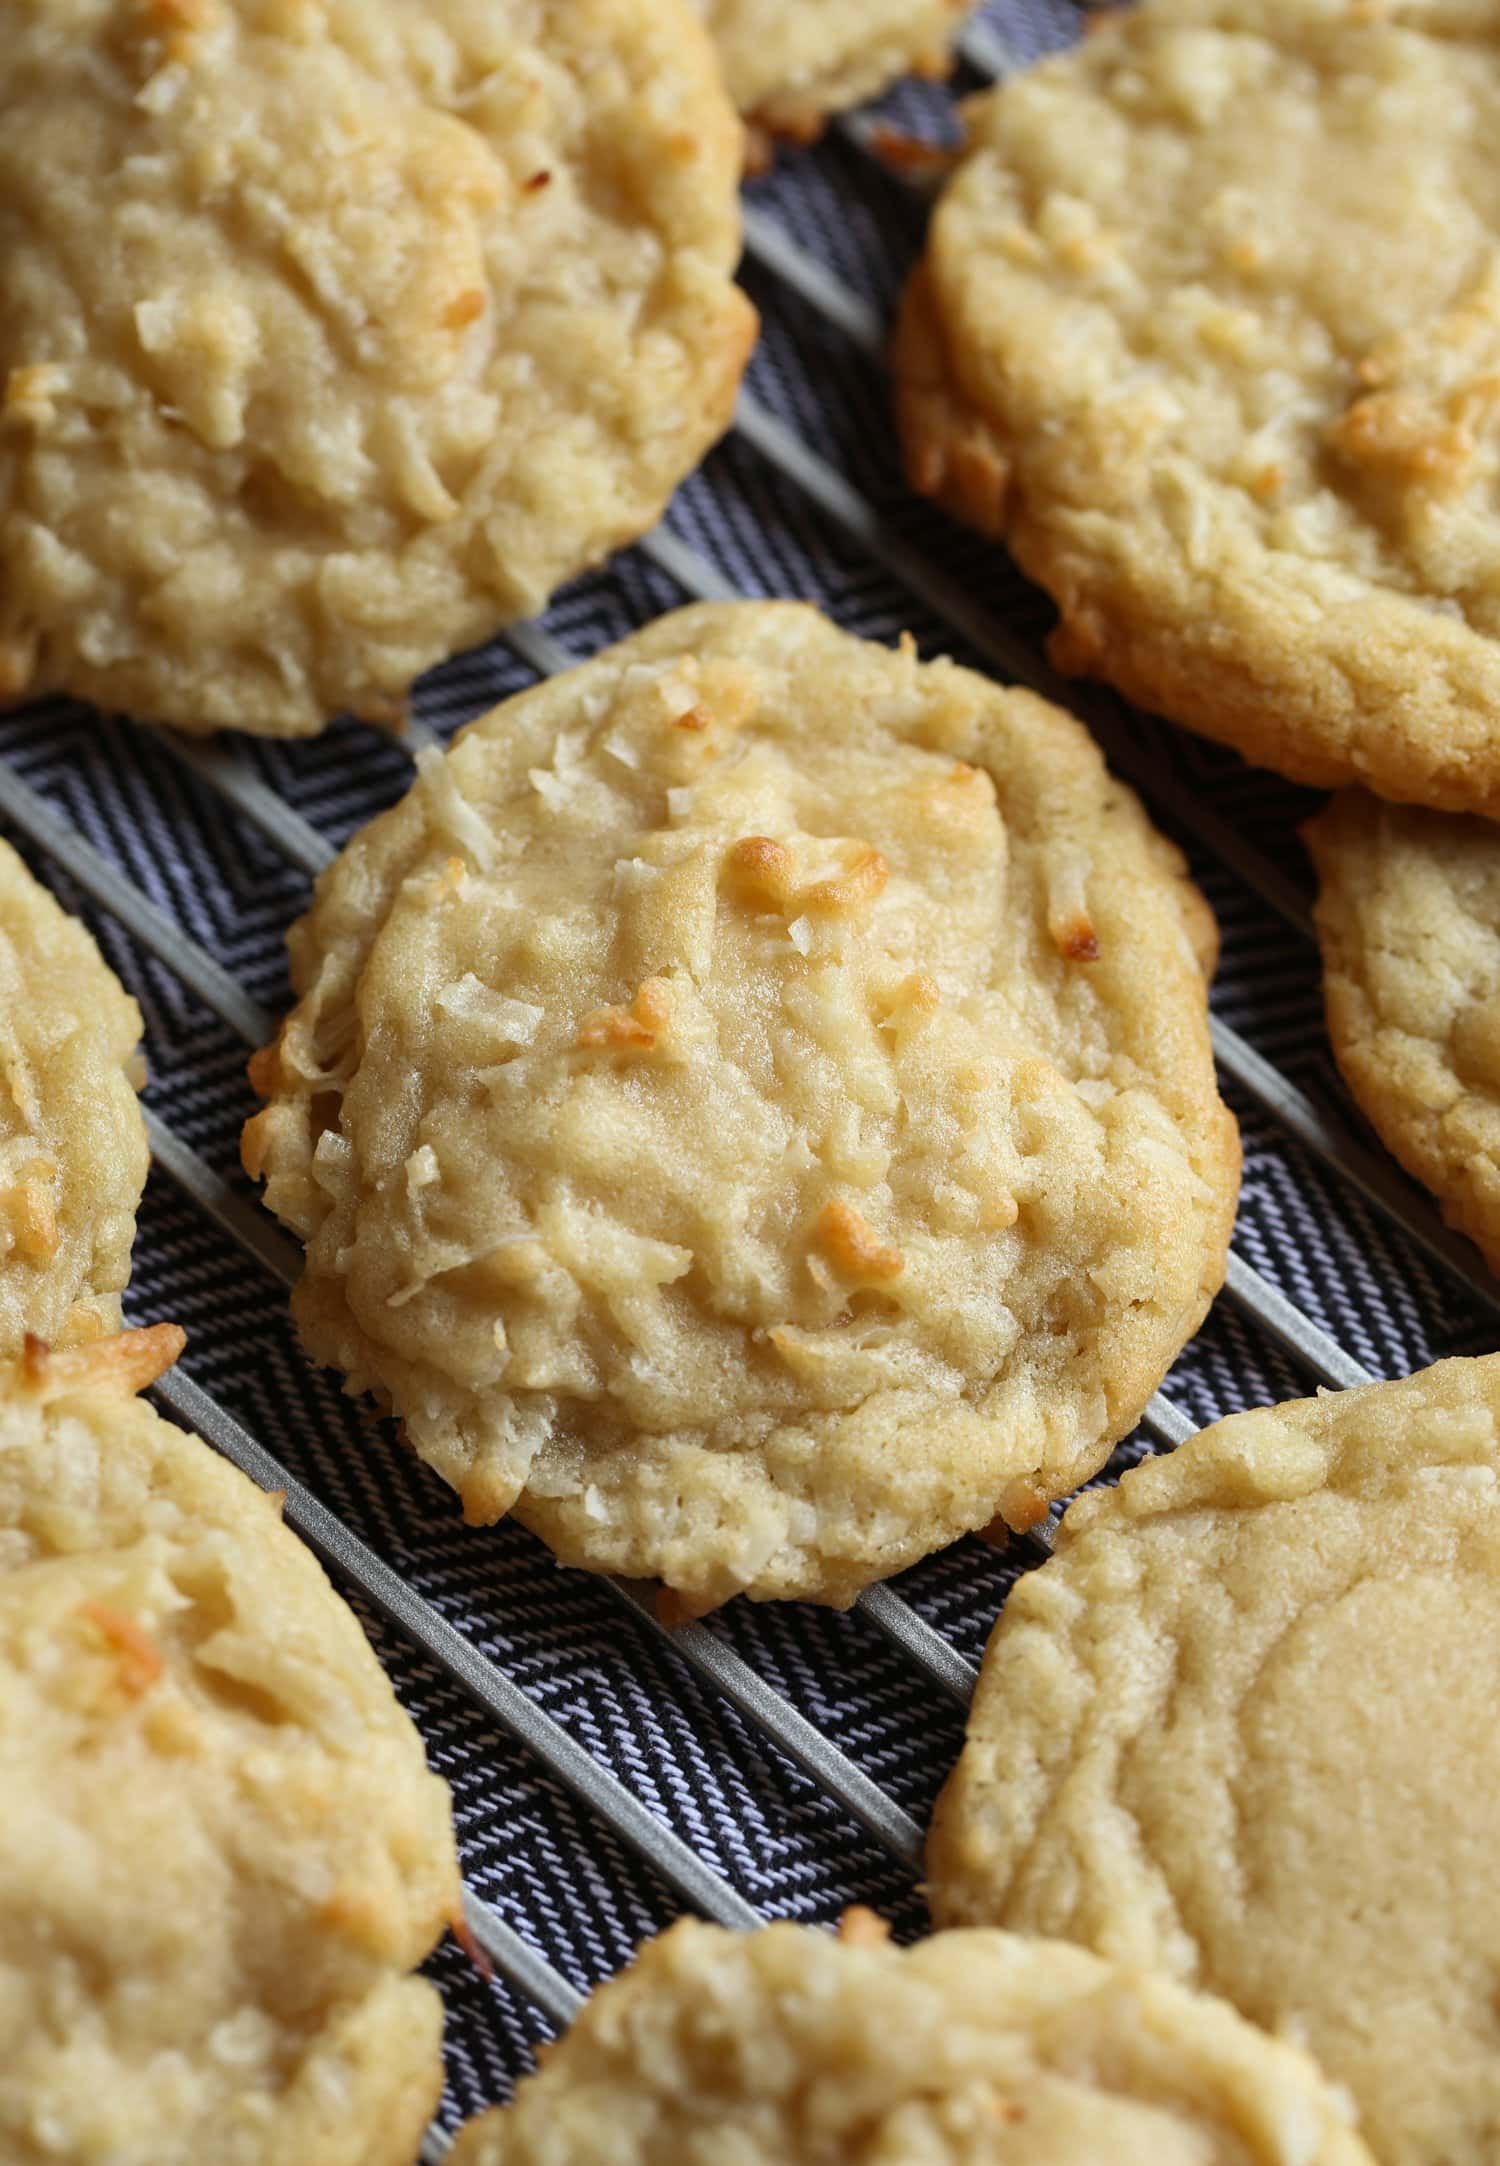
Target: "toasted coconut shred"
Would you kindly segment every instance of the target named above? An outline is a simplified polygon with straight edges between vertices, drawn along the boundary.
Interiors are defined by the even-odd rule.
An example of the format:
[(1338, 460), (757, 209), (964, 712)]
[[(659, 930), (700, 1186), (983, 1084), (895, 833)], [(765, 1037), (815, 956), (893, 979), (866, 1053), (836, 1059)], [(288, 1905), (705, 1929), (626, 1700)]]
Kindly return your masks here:
[[(1219, 1281), (1238, 1168), (1234, 1129), (1217, 1097), (1206, 1031), (1204, 906), (1074, 722), (1027, 696), (846, 638), (803, 607), (748, 605), (688, 610), (477, 723), (333, 868), (291, 943), (298, 992), (245, 1145), (272, 1207), (308, 1244), (295, 1312), (311, 1351), (386, 1400), (477, 1521), (514, 1510), (572, 1562), (660, 1578), (698, 1610), (741, 1589), (835, 1601), (999, 1513), (1020, 1525), (1096, 1467), (1142, 1406)], [(469, 868), (457, 884), (442, 871), (456, 845)]]

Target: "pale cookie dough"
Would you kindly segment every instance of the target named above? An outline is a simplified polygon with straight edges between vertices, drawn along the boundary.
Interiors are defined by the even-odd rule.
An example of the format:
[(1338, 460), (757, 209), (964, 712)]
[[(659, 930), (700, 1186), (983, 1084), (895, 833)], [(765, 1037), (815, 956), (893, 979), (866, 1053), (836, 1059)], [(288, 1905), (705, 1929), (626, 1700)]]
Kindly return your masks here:
[(1060, 605), (1056, 658), (1292, 777), (1321, 785), (1360, 780), (1387, 797), (1500, 816), (1500, 514), (1500, 162), (1500, 0), (1154, 0), (1103, 19), (1078, 49), (1033, 68), (967, 108), (968, 150), (940, 205), (896, 344), (902, 425), (912, 483), (1006, 543)]
[(1066, 1513), (1053, 1559), (1015, 1587), (987, 1653), (964, 1754), (940, 1802), (927, 1857), (934, 1913), (943, 1924), (994, 1924), (1078, 1940), (1111, 1959), (1154, 1966), (1231, 2002), (1255, 2023), (1305, 2045), (1358, 2102), (1364, 2136), (1383, 2166), (1493, 2166), (1500, 2123), (1500, 1887), (1494, 1871), (1493, 1802), (1500, 1779), (1496, 1686), (1500, 1665), (1500, 1357), (1446, 1362), (1408, 1379), (1229, 1418)]
[(738, 2166), (1370, 2166), (1343, 2102), (1303, 2053), (1262, 2035), (1223, 2005), (1136, 1969), (1111, 1966), (1075, 1948), (988, 1931), (941, 1935), (911, 1949), (893, 1948), (870, 1913), (849, 1913), (840, 1938), (784, 1923), (745, 1935), (684, 1921), (647, 1946), (627, 1971), (597, 1992), (543, 2069), (522, 2084), (514, 2100), (461, 2132), (450, 2166), (709, 2166), (732, 2157)]
[(969, 0), (695, 0), (719, 48), (730, 93), (741, 111), (770, 133), (804, 140), (816, 135), (828, 115), (875, 96), (904, 73), (942, 74), (948, 65), (949, 44)]
[(1479, 1244), (1493, 1270), (1500, 1270), (1500, 830), (1485, 821), (1382, 805), (1358, 791), (1344, 794), (1303, 831), (1321, 879), (1316, 921), (1323, 958), (1326, 1012), (1334, 1051), (1351, 1091), (1393, 1154), (1440, 1198), (1445, 1218)]
[(232, 726), (283, 737), (318, 731), (338, 709), (393, 720), (419, 671), (542, 605), (558, 583), (653, 525), (675, 486), (728, 423), (755, 316), (734, 284), (742, 135), (704, 30), (677, 0), (0, 0), (0, 698), (59, 689), (193, 731)]
[(410, 2166), (441, 2088), (441, 2007), (434, 1988), (410, 1975), (460, 1902), (449, 1801), (361, 1631), (309, 1552), (281, 1525), (279, 1502), (132, 1396), (173, 1360), (183, 1335), (161, 1325), (60, 1354), (38, 1350), (0, 1375), (0, 1948), (0, 2157), (22, 2166)]
[(687, 609), (476, 722), (332, 867), (290, 943), (298, 1005), (253, 1073), (271, 1103), (246, 1129), (244, 1163), (309, 1251), (294, 1310), (310, 1351), (394, 1406), (419, 1453), (459, 1490), (472, 1521), (514, 1511), (571, 1563), (661, 1578), (700, 1608), (739, 1591), (837, 1602), (996, 1515), (1024, 1526), (1094, 1470), (1136, 1418), (1221, 1281), (1238, 1180), (1238, 1136), (1216, 1092), (1204, 1001), (1213, 922), (1180, 863), (1071, 717), (963, 670), (857, 641), (798, 604)]
[(135, 1216), (149, 1166), (149, 1149), (136, 1092), (145, 1075), (139, 1052), (142, 1018), (83, 926), (65, 913), (8, 846), (0, 842), (0, 1358), (19, 1354), (27, 1333), (59, 1346), (92, 1339), (120, 1327), (120, 1293), (129, 1280)]

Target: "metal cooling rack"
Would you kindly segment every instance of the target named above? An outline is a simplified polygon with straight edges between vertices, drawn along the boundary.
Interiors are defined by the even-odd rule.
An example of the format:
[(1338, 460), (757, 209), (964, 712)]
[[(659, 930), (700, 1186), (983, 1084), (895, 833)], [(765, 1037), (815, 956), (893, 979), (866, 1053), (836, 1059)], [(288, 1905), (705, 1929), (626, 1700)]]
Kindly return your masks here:
[[(451, 2047), (448, 2123), (519, 2072), (531, 2037), (568, 2021), (584, 1985), (678, 1908), (741, 1927), (761, 1916), (745, 1888), (763, 1882), (702, 1786), (701, 1754), (736, 1751), (749, 1844), (767, 1801), (803, 1826), (776, 1909), (827, 1916), (831, 1895), (872, 1895), (914, 1928), (923, 1803), (950, 1763), (980, 1644), (1008, 1579), (1047, 1552), (1047, 1529), (996, 1562), (970, 1544), (862, 1597), (850, 1622), (796, 1610), (665, 1627), (647, 1587), (546, 1578), (528, 1538), (512, 1528), (481, 1556), (423, 1472), (400, 1461), (375, 1502), (339, 1459), (379, 1431), (290, 1364), (283, 1296), (301, 1261), (237, 1173), (234, 1139), (251, 1102), (235, 1075), (245, 1051), (266, 1041), (287, 995), (268, 945), (351, 828), (408, 786), (410, 754), (501, 697), (682, 599), (809, 590), (842, 622), (880, 637), (899, 629), (1072, 707), (1189, 852), (1226, 925), (1228, 959), (1212, 1026), (1223, 1082), (1247, 1132), (1246, 1198), (1223, 1300), (1109, 1470), (1182, 1440), (1212, 1415), (1318, 1385), (1344, 1388), (1492, 1338), (1500, 1288), (1354, 1124), (1321, 1048), (1304, 880), (1289, 845), (1288, 819), (1306, 800), (1050, 671), (1040, 651), (1047, 610), (997, 557), (901, 493), (880, 374), (894, 286), (914, 256), (922, 209), (860, 116), (756, 186), (748, 209), (746, 274), (767, 328), (731, 437), (647, 541), (492, 648), (435, 673), (400, 748), (343, 727), (313, 746), (198, 744), (89, 719), (54, 701), (0, 723), (0, 812), (23, 850), (86, 917), (150, 1016), (149, 1051), (166, 1065), (146, 1104), (157, 1171), (144, 1215), (131, 1312), (189, 1321), (190, 1351), (156, 1396), (263, 1486), (286, 1490), (286, 1520), (318, 1550), (363, 1614), (458, 1793), (470, 1932), (497, 1976), (487, 1985), (447, 1956), (436, 1965), (461, 2028)], [(1008, 0), (984, 10), (961, 40), (960, 86), (972, 88), (1074, 28), (1059, 0)], [(616, 1641), (664, 1726), (669, 1694), (687, 1700), (692, 1743), (641, 1748), (576, 1681)], [(930, 134), (948, 118), (936, 92), (906, 90), (891, 114)], [(447, 1546), (464, 1542), (469, 1582), (456, 1598), (445, 1580)], [(495, 1762), (530, 1757), (497, 1801)], [(448, 2139), (435, 2128), (423, 2158), (440, 2159)], [(538, 1633), (526, 1626), (531, 1601), (549, 1610)], [(831, 1664), (861, 1683), (828, 1687)], [(768, 1794), (751, 1797), (760, 1755)]]

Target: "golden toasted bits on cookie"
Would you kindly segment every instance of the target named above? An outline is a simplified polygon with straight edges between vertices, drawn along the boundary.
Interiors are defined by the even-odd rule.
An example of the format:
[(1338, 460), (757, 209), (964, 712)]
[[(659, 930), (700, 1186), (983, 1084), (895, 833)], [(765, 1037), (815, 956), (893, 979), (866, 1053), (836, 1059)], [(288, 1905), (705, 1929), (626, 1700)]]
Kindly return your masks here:
[(740, 899), (751, 907), (784, 913), (796, 894), (796, 860), (790, 849), (783, 843), (765, 836), (748, 836), (735, 843), (726, 854), (725, 865), (730, 884)]
[(853, 840), (838, 845), (841, 871), (799, 886), (796, 854), (785, 844), (767, 836), (748, 836), (735, 843), (725, 856), (726, 875), (737, 898), (749, 907), (794, 916), (804, 912), (840, 917), (850, 916), (877, 900), (889, 881), (889, 866), (879, 850)]
[(222, 18), (218, 0), (133, 0), (134, 9), (142, 19), (141, 27), (148, 36), (161, 41), (161, 49), (168, 62), (179, 66), (193, 61), (201, 36)]
[(138, 1699), (162, 1677), (164, 1662), (160, 1647), (138, 1620), (106, 1601), (93, 1598), (80, 1604), (78, 1613), (119, 1656), (118, 1680), (122, 1693), (129, 1699)]
[(1468, 478), (1476, 451), (1472, 433), (1458, 421), (1441, 418), (1423, 398), (1400, 392), (1374, 392), (1360, 398), (1328, 429), (1328, 445), (1336, 456), (1353, 464), (1396, 471), (1433, 489), (1448, 492), (1459, 490)]
[(1046, 1491), (1034, 1482), (1023, 1481), (1008, 1487), (1002, 1505), (1002, 1519), (1011, 1531), (1018, 1534), (1025, 1534), (1048, 1519), (1050, 1500)]
[(862, 1947), (882, 1946), (889, 1941), (891, 1929), (889, 1923), (867, 1907), (855, 1905), (848, 1908), (843, 1912), (839, 1921), (837, 1938), (844, 1945)]
[(678, 2160), (732, 2158), (737, 2166), (808, 2166), (809, 2161), (922, 2160), (925, 2166), (1098, 2166), (1101, 2159), (1154, 2159), (1224, 2166), (1373, 2166), (1342, 2101), (1303, 2051), (1264, 2035), (1225, 2005), (1124, 1963), (1110, 1963), (1065, 1944), (991, 1931), (956, 1931), (900, 1948), (871, 1911), (847, 1911), (837, 1934), (783, 1923), (739, 1934), (685, 1920), (639, 1950), (630, 1967), (598, 1989), (510, 2101), (459, 2131), (451, 2166), (552, 2166), (564, 2118), (572, 2156), (623, 2166), (674, 2166)]
[(927, 971), (916, 971), (903, 978), (894, 989), (882, 997), (880, 1004), (883, 1022), (892, 1023), (913, 1015), (931, 1016), (941, 1007), (941, 991), (936, 979)]
[(61, 1243), (50, 1186), (58, 1170), (51, 1160), (38, 1156), (21, 1169), (21, 1179), (0, 1194), (0, 1212), (8, 1223), (13, 1249), (28, 1261), (45, 1264), (53, 1259)]
[[(309, 1349), (388, 1401), (412, 1446), (458, 1490), (471, 1523), (512, 1511), (569, 1562), (664, 1584), (697, 1608), (749, 1595), (848, 1603), (871, 1581), (992, 1520), (1021, 1484), (1064, 1495), (1094, 1473), (1152, 1393), (1221, 1277), (1239, 1160), (1208, 1044), (1200, 898), (1078, 724), (1057, 709), (945, 663), (854, 640), (798, 604), (688, 609), (473, 723), (406, 799), (350, 843), (290, 940), (299, 1004), (285, 1025), (268, 1108), (247, 1127), (244, 1155), (308, 1256), (294, 1311)], [(1045, 932), (1060, 903), (1082, 902), (1108, 968), (1060, 968)], [(435, 884), (458, 836), (469, 866), (461, 908), (439, 903)]]
[(1490, 2166), (1499, 2089), (1493, 1951), (1500, 1943), (1500, 1891), (1485, 1869), (1500, 1760), (1491, 1681), (1500, 1658), (1500, 1356), (1446, 1361), (1410, 1377), (1235, 1415), (1074, 1501), (1061, 1518), (1052, 1559), (1013, 1588), (986, 1653), (962, 1756), (935, 1812), (927, 1855), (928, 1894), (938, 1924), (1060, 1936), (1100, 1950), (1125, 1948), (1160, 1974), (1220, 1996), (1272, 2035), (1297, 2038), (1350, 2101), (1348, 2113), (1386, 2166)]
[(143, 1391), (174, 1365), (186, 1343), (186, 1333), (177, 1325), (163, 1324), (122, 1331), (84, 1345), (56, 1348), (28, 1333), (16, 1372), (31, 1395), (44, 1402), (92, 1390), (130, 1396)]
[(835, 916), (849, 916), (873, 903), (884, 891), (889, 879), (889, 865), (880, 851), (866, 844), (855, 842), (843, 846), (844, 866), (840, 873), (809, 884), (797, 897), (802, 909)]
[(7, 1978), (0, 2158), (35, 2154), (132, 2166), (224, 2158), (228, 2130), (239, 2166), (410, 2166), (442, 2091), (441, 2000), (417, 1972), (462, 1898), (448, 1797), (355, 1619), (318, 1564), (241, 1472), (134, 1395), (177, 1350), (182, 1334), (162, 1326), (61, 1353), (33, 1344), (0, 1378), (0, 1702), (6, 1710), (4, 1875), (0, 1875), (0, 1936)]
[(462, 329), (474, 323), (486, 311), (487, 297), (483, 288), (469, 287), (457, 294), (444, 310), (444, 322), (449, 328)]
[(624, 1054), (645, 1054), (656, 1050), (671, 1024), (672, 1010), (668, 986), (663, 979), (651, 978), (643, 981), (629, 1007), (613, 1006), (592, 1012), (580, 1025), (575, 1042), (581, 1050), (601, 1050)]
[(259, 1097), (267, 1097), (276, 1089), (280, 1078), (280, 1043), (279, 1038), (252, 1053), (247, 1063), (246, 1074), (252, 1088)]
[(822, 1208), (815, 1223), (814, 1236), (833, 1267), (846, 1279), (878, 1283), (894, 1280), (904, 1272), (906, 1260), (901, 1250), (883, 1241), (858, 1210), (843, 1200), (833, 1199)]

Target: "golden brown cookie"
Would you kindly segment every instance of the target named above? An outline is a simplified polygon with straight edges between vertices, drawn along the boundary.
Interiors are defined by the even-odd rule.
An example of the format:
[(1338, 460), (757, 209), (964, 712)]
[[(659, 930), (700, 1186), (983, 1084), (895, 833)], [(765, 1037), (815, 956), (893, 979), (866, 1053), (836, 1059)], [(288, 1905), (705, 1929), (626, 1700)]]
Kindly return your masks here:
[(1494, 0), (1445, 9), (1421, 0), (1154, 0), (1103, 19), (1080, 47), (1017, 76), (966, 109), (968, 149), (941, 202), (897, 343), (901, 420), (911, 481), (1008, 546), (1060, 606), (1055, 658), (1297, 779), (1324, 785), (1358, 781), (1393, 799), (1500, 814), (1500, 598), (1495, 487), (1500, 468), (1500, 14)]
[(448, 1798), (356, 1622), (309, 1552), (281, 1525), (279, 1502), (132, 1396), (174, 1359), (183, 1335), (164, 1325), (49, 1356), (41, 1349), (0, 1375), (0, 2042), (0, 2156), (104, 2166), (410, 2166), (441, 2088), (441, 2008), (434, 1988), (412, 1976), (460, 1900)]
[(1492, 2166), (1500, 2117), (1500, 1896), (1492, 1869), (1491, 1802), (1500, 1773), (1494, 1686), (1500, 1667), (1500, 1357), (1448, 1361), (1410, 1378), (1232, 1417), (1075, 1504), (1064, 1517), (1053, 1560), (1017, 1584), (988, 1649), (963, 1757), (940, 1802), (927, 1857), (934, 1912), (942, 1924), (994, 1924), (1078, 1940), (1109, 1959), (1149, 1965), (1229, 2001), (1266, 2029), (1304, 2044), (1358, 2102), (1363, 2133), (1383, 2166)]
[(697, 0), (720, 52), (730, 92), (740, 110), (770, 133), (804, 140), (817, 135), (828, 115), (873, 97), (908, 72), (940, 74), (947, 68), (950, 41), (969, 0)]
[(1303, 831), (1321, 879), (1316, 919), (1323, 959), (1326, 1011), (1334, 1050), (1351, 1091), (1395, 1157), (1440, 1197), (1445, 1217), (1479, 1245), (1493, 1269), (1500, 1269), (1500, 831), (1487, 821), (1383, 805), (1360, 792), (1347, 792)]
[(59, 689), (193, 731), (231, 726), (284, 737), (318, 731), (337, 710), (394, 719), (417, 673), (542, 605), (558, 583), (653, 525), (674, 487), (726, 425), (754, 330), (754, 312), (734, 285), (742, 140), (706, 34), (681, 0), (0, 0), (0, 697)]
[(733, 2157), (736, 2166), (1050, 2166), (1373, 2166), (1346, 2107), (1302, 2052), (1259, 2033), (1225, 2006), (1137, 1969), (1109, 1965), (1075, 1948), (988, 1931), (943, 1934), (911, 1949), (887, 1945), (879, 1920), (857, 1911), (846, 1917), (842, 1938), (785, 1923), (742, 1934), (684, 1921), (647, 1946), (628, 1970), (596, 1993), (568, 2034), (511, 2102), (461, 2132), (451, 2166), (677, 2166)]
[(149, 1166), (148, 1143), (136, 1093), (145, 1076), (139, 1050), (142, 1018), (83, 926), (64, 912), (8, 846), (0, 842), (0, 1359), (20, 1353), (26, 1334), (63, 1346), (120, 1329), (120, 1293), (129, 1280), (135, 1215)]
[(481, 719), (342, 854), (290, 942), (298, 1004), (254, 1074), (271, 1103), (246, 1129), (244, 1162), (309, 1252), (294, 1311), (310, 1351), (392, 1404), (417, 1450), (456, 1487), (475, 1522), (513, 1510), (572, 1563), (663, 1579), (696, 1607), (745, 1591), (846, 1603), (865, 1585), (999, 1515), (1021, 1527), (1095, 1470), (1144, 1405), (1220, 1283), (1238, 1179), (1238, 1136), (1215, 1088), (1203, 982), (1213, 923), (1180, 863), (1069, 716), (961, 669), (857, 641), (798, 604), (687, 609)]

